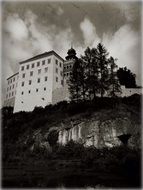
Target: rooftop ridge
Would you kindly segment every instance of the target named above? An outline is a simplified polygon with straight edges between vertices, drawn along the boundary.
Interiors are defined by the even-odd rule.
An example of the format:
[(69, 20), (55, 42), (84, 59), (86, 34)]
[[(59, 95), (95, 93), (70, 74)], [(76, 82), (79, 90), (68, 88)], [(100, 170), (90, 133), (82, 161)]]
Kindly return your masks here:
[(46, 57), (46, 56), (54, 54), (55, 55), (61, 59), (63, 61), (65, 60), (53, 50), (50, 50), (52, 51), (41, 53), (43, 54), (39, 54), (30, 58), (23, 61), (19, 62), (19, 64), (27, 63), (27, 62), (36, 60), (40, 58)]
[(7, 78), (7, 80), (8, 80), (14, 76), (20, 73), (18, 72), (16, 72), (16, 73)]

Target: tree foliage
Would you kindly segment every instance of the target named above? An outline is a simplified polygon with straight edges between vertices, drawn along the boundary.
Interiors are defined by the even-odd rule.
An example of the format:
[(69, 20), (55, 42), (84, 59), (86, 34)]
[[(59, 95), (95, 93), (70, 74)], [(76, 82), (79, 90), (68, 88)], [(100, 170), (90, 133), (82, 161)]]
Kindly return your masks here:
[(75, 101), (82, 100), (91, 100), (96, 98), (96, 96), (100, 96), (102, 97), (105, 95), (110, 94), (110, 96), (115, 97), (117, 93), (121, 92), (120, 91), (120, 87), (116, 73), (116, 70), (117, 66), (115, 63), (115, 59), (112, 57), (108, 58), (109, 53), (103, 45), (103, 44), (99, 43), (96, 48), (91, 48), (87, 47), (84, 53), (84, 55), (82, 55), (80, 59), (77, 59), (73, 67), (72, 73), (69, 80), (69, 90), (71, 95), (71, 99)]
[(128, 69), (126, 68), (128, 67), (122, 67), (124, 68), (119, 68), (117, 72), (117, 74), (119, 81), (121, 85), (125, 85), (126, 88), (133, 88), (137, 87), (135, 77), (136, 79), (136, 75), (133, 73)]

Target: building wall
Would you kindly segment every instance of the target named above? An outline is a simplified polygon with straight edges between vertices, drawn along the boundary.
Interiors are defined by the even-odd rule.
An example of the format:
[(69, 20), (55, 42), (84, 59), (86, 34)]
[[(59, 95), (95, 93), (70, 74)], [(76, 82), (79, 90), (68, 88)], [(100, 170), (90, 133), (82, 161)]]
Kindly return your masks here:
[(6, 95), (4, 103), (4, 106), (11, 106), (13, 107), (15, 102), (15, 98), (17, 91), (16, 93), (17, 89), (17, 85), (19, 76), (19, 73), (17, 73), (13, 75), (7, 79), (7, 80)]
[(121, 92), (122, 90), (121, 96), (124, 97), (130, 96), (134, 94), (142, 94), (142, 88), (125, 88), (125, 86), (121, 86)]
[[(63, 78), (63, 76), (61, 76), (60, 71), (62, 70), (62, 66), (61, 67), (56, 64), (56, 59), (61, 65), (64, 63), (59, 58), (54, 55), (50, 55), (52, 56), (49, 56), (25, 63), (20, 65), (19, 70), (19, 76), (18, 87), (15, 101), (14, 112), (23, 111), (32, 111), (35, 107), (36, 106), (40, 106), (44, 107), (47, 105), (52, 103), (52, 92), (54, 89), (62, 87), (61, 82)], [(59, 73), (56, 73), (56, 68), (59, 67), (58, 69)], [(32, 71), (34, 75), (30, 76), (30, 74)], [(32, 68), (32, 64), (34, 64), (34, 68)], [(58, 81), (56, 81), (56, 77), (58, 77)], [(27, 68), (29, 64), (29, 68), (27, 70)], [(38, 62), (40, 64), (37, 66)], [(24, 67), (24, 70), (21, 69)], [(31, 80), (31, 84), (29, 83)], [(47, 81), (46, 79), (47, 76)], [(40, 80), (39, 82), (37, 81)], [(23, 84), (24, 86), (21, 85)]]
[(70, 101), (70, 97), (69, 99), (70, 95), (68, 88), (68, 85), (64, 85), (64, 87), (58, 88), (53, 91), (52, 98), (52, 104), (55, 104), (61, 101)]

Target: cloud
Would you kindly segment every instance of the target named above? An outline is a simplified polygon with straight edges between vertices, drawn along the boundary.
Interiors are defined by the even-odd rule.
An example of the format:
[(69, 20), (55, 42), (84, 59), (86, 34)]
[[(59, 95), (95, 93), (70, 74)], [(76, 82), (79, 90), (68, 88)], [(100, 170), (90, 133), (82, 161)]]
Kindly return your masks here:
[(19, 14), (12, 14), (14, 15), (9, 15), (6, 20), (4, 25), (4, 29), (6, 33), (7, 31), (11, 36), (13, 38), (17, 40), (21, 40), (25, 39), (23, 40), (27, 39), (28, 35), (28, 31), (26, 26), (23, 20), (21, 20), (19, 16), (17, 15)]
[(60, 16), (64, 13), (63, 9), (59, 6), (57, 10), (57, 14)]
[(62, 29), (58, 30), (60, 29), (55, 25), (53, 24), (46, 26), (38, 22), (38, 16), (31, 11), (29, 9), (25, 14), (23, 18), (22, 18), (17, 14), (12, 14), (8, 16), (7, 17), (4, 23), (3, 32), (3, 53), (2, 57), (3, 65), (4, 80), (11, 75), (18, 71), (18, 63), (33, 56), (53, 49), (58, 52), (61, 56), (65, 57), (68, 50), (71, 44), (73, 38), (71, 28), (69, 27)]
[(125, 66), (133, 72), (136, 73), (137, 79), (137, 83), (140, 84), (141, 82), (141, 72), (140, 74), (141, 65), (140, 58), (141, 56), (139, 52), (140, 47), (140, 43), (139, 34), (137, 31), (133, 30), (130, 24), (125, 24), (120, 27), (114, 34), (109, 33), (104, 33), (102, 38), (97, 35), (95, 26), (88, 18), (84, 18), (84, 19), (80, 24), (80, 28), (82, 32), (84, 39), (84, 44), (86, 44), (86, 48), (88, 46), (92, 47), (96, 47), (99, 42), (102, 42), (103, 44), (109, 52), (110, 53), (109, 55), (114, 57), (118, 59), (117, 64), (120, 67), (125, 67)]
[(98, 42), (99, 40), (99, 38), (96, 32), (96, 28), (95, 27), (89, 19), (85, 17), (84, 19), (80, 24), (80, 28), (83, 34), (84, 39), (84, 43), (88, 46), (89, 46), (93, 45), (93, 41), (96, 42), (94, 41)]
[(137, 79), (138, 83), (141, 83), (141, 75), (140, 70), (141, 66), (140, 63), (140, 59), (141, 55), (137, 55), (139, 56), (135, 55), (139, 53), (136, 52), (140, 52), (139, 49), (140, 49), (139, 44), (140, 44), (139, 40), (138, 33), (132, 30), (131, 26), (128, 24), (126, 24), (119, 28), (120, 29), (116, 31), (113, 36), (111, 36), (104, 34), (103, 38), (103, 42), (108, 50), (112, 56), (118, 59), (117, 63), (119, 67), (122, 67), (127, 66), (127, 68), (131, 69), (131, 71), (137, 74)]

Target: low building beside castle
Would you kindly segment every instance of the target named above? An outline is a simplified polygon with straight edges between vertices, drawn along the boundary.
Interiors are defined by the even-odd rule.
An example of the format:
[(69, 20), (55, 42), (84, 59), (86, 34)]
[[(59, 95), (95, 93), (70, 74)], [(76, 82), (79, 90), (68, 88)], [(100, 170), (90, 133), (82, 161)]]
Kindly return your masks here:
[[(43, 53), (26, 60), (19, 63), (19, 72), (18, 72), (7, 79), (6, 98), (4, 102), (4, 106), (10, 106), (14, 107), (14, 112), (25, 111), (32, 111), (36, 106), (40, 106), (44, 107), (49, 104), (55, 104), (58, 102), (65, 100), (70, 101), (70, 96), (68, 88), (68, 80), (75, 62), (78, 58), (76, 56), (76, 51), (72, 48), (68, 50), (65, 60), (59, 55), (55, 51), (51, 51)], [(129, 96), (135, 93), (141, 94), (141, 89), (127, 89), (123, 86), (121, 86), (122, 93), (121, 96)]]

